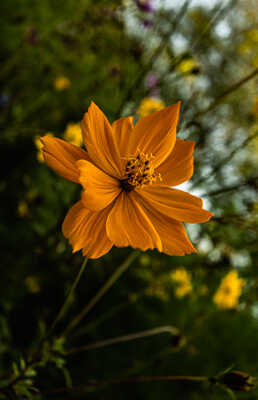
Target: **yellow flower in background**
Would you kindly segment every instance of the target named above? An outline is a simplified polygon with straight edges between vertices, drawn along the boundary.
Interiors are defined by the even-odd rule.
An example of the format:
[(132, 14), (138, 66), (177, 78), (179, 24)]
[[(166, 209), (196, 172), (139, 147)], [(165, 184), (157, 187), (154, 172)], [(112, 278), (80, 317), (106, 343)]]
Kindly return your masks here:
[(191, 284), (181, 283), (183, 284), (181, 284), (176, 288), (175, 292), (175, 296), (178, 298), (182, 298), (191, 293), (192, 289), (192, 288)]
[[(40, 139), (40, 136), (36, 136), (34, 139), (34, 143), (37, 149), (38, 149), (37, 156), (38, 161), (42, 163), (44, 162), (43, 152), (42, 151), (43, 145)], [(44, 136), (51, 137), (53, 137), (53, 134), (51, 132), (47, 132)]]
[(69, 123), (66, 128), (66, 129), (64, 133), (64, 139), (68, 142), (74, 145), (81, 147), (82, 143), (82, 137), (81, 128), (79, 123)]
[(54, 83), (54, 86), (57, 91), (61, 91), (67, 89), (71, 84), (70, 80), (64, 76), (61, 76), (57, 78), (56, 79)]
[(182, 61), (177, 67), (177, 68), (181, 73), (186, 74), (194, 74), (199, 72), (200, 68), (198, 63), (195, 59), (191, 58), (189, 58), (182, 60)]
[(181, 298), (192, 292), (191, 278), (190, 274), (186, 271), (186, 269), (182, 267), (177, 269), (170, 274), (170, 275), (172, 279), (176, 284), (175, 295), (176, 297)]
[(37, 277), (35, 276), (28, 276), (25, 280), (25, 284), (27, 288), (30, 293), (38, 293), (40, 292), (40, 288)]
[(20, 200), (22, 201), (19, 201), (17, 209), (18, 214), (21, 218), (25, 217), (29, 215), (29, 210), (28, 205), (24, 200)]
[(165, 106), (164, 102), (160, 99), (150, 98), (152, 97), (145, 97), (141, 102), (138, 108), (137, 112), (140, 118), (147, 116), (157, 111), (159, 111), (165, 107)]
[(238, 277), (238, 273), (234, 270), (232, 270), (223, 278), (220, 285), (213, 298), (214, 303), (220, 308), (227, 309), (235, 308), (238, 304), (238, 300), (242, 292), (242, 288), (245, 282), (244, 280)]

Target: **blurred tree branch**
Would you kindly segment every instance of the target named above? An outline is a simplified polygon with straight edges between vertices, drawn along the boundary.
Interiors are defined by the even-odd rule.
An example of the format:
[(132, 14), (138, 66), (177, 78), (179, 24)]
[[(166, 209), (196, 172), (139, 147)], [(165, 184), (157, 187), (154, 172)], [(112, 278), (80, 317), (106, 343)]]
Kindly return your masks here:
[[(242, 79), (234, 84), (217, 97), (214, 102), (211, 103), (205, 110), (201, 111), (196, 114), (195, 118), (197, 118), (201, 117), (212, 110), (219, 104), (220, 104), (221, 100), (233, 92), (252, 79), (258, 74), (258, 68), (252, 71), (252, 72)], [(192, 122), (191, 120), (188, 124), (188, 127), (191, 126)]]
[(202, 197), (210, 197), (219, 195), (232, 191), (237, 190), (242, 187), (247, 186), (249, 186), (256, 189), (258, 188), (258, 176), (256, 177), (254, 177), (250, 178), (244, 182), (241, 182), (237, 184), (227, 187), (225, 187), (209, 192), (202, 195)]
[(229, 155), (219, 162), (215, 166), (212, 171), (213, 172), (201, 177), (197, 180), (193, 186), (194, 187), (202, 183), (213, 176), (226, 164), (234, 157), (236, 153), (246, 147), (248, 144), (249, 143), (258, 136), (258, 131), (248, 137), (237, 147), (233, 150), (231, 152)]
[(84, 352), (89, 350), (98, 348), (103, 347), (114, 344), (134, 340), (164, 333), (169, 333), (172, 335), (177, 335), (179, 334), (179, 330), (175, 327), (171, 326), (162, 326), (160, 327), (135, 333), (121, 336), (105, 340), (100, 341), (95, 343), (84, 346), (83, 346), (69, 350), (66, 354), (70, 355), (73, 354)]

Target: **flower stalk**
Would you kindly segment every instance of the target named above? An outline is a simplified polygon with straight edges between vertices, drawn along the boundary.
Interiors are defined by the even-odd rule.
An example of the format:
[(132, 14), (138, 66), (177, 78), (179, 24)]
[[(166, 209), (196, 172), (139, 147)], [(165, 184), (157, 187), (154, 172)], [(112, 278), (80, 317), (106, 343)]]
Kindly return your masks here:
[[(200, 382), (209, 381), (210, 379), (209, 377), (203, 376), (183, 376), (177, 375), (179, 376), (145, 376), (130, 378), (123, 378), (106, 381), (96, 382), (95, 385), (110, 384), (117, 384), (131, 382), (136, 382), (134, 383), (140, 382), (144, 382), (165, 381), (191, 381)], [(93, 382), (90, 384), (94, 384)]]
[(49, 331), (47, 335), (48, 338), (54, 330), (57, 324), (62, 318), (66, 313), (71, 303), (71, 300), (75, 290), (77, 286), (84, 271), (87, 264), (88, 259), (89, 258), (85, 257), (78, 274), (77, 275), (75, 280), (69, 291), (68, 295), (57, 316), (53, 323), (52, 324)]
[(172, 336), (180, 334), (178, 328), (171, 326), (162, 326), (160, 327), (159, 327), (130, 334), (121, 336), (96, 342), (96, 343), (91, 344), (84, 346), (83, 346), (69, 350), (66, 354), (70, 355), (87, 351), (103, 347), (110, 345), (139, 339), (164, 333), (170, 333)]
[(132, 263), (138, 256), (141, 252), (138, 250), (132, 252), (129, 256), (115, 271), (103, 286), (83, 309), (71, 322), (67, 327), (62, 335), (62, 337), (66, 337), (80, 322), (92, 309), (95, 305), (113, 285), (118, 279), (128, 268)]
[(185, 381), (200, 382), (198, 383), (205, 382), (209, 382), (210, 378), (203, 376), (183, 376), (180, 375), (176, 376), (146, 376), (127, 378), (121, 378), (103, 381), (97, 381), (93, 380), (88, 382), (84, 385), (74, 386), (70, 388), (65, 387), (57, 388), (53, 390), (43, 393), (45, 395), (56, 393), (81, 392), (86, 391), (90, 387), (96, 387), (104, 385), (120, 384), (127, 383), (153, 382), (158, 381)]

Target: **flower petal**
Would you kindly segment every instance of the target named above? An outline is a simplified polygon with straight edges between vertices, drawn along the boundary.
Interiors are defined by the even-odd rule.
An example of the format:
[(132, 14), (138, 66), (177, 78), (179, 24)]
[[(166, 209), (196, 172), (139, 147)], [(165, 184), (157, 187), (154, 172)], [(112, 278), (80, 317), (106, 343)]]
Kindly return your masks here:
[(108, 238), (106, 232), (106, 219), (111, 208), (107, 207), (99, 212), (92, 212), (85, 208), (83, 202), (79, 201), (70, 209), (66, 216), (62, 226), (62, 230), (65, 237), (69, 239), (69, 241), (73, 248), (73, 253), (83, 248), (83, 255), (92, 258), (98, 258), (107, 253), (111, 249), (112, 245), (111, 241)]
[(111, 177), (101, 170), (95, 166), (90, 162), (83, 160), (77, 161), (77, 166), (80, 172), (79, 180), (85, 190), (82, 199), (85, 207), (93, 211), (98, 211), (104, 208), (108, 205), (118, 196), (122, 189), (121, 190), (120, 182), (116, 179)]
[(133, 128), (133, 117), (129, 116), (130, 117), (124, 117), (117, 120), (112, 124), (112, 128), (114, 136), (114, 140), (116, 141), (118, 150), (120, 155), (120, 171), (123, 173), (125, 166), (126, 161), (124, 158), (129, 155), (128, 154), (128, 143), (132, 134)]
[(122, 178), (119, 168), (120, 157), (112, 129), (107, 119), (101, 110), (96, 106), (94, 102), (92, 102), (81, 123), (85, 146), (93, 163), (105, 172), (110, 175), (118, 178)]
[(195, 142), (179, 139), (177, 139), (174, 148), (172, 152), (164, 162), (157, 168), (157, 172), (161, 174), (162, 178), (162, 184), (170, 186), (176, 186), (188, 180), (192, 177), (193, 173), (193, 153)]
[(157, 167), (167, 158), (173, 149), (176, 141), (176, 129), (179, 115), (180, 101), (176, 104), (165, 108), (148, 116), (142, 118), (137, 122), (131, 135), (128, 145), (128, 150), (131, 155), (135, 155), (138, 149), (144, 153), (152, 153), (155, 157), (153, 161), (154, 166)]
[(167, 216), (162, 214), (158, 211), (143, 204), (141, 200), (139, 199), (146, 213), (153, 224), (161, 239), (162, 243), (162, 252), (169, 255), (178, 256), (183, 256), (186, 254), (196, 253), (197, 251), (189, 240), (188, 238), (183, 224)]
[(143, 209), (137, 201), (136, 195), (132, 192), (128, 194), (124, 192), (122, 192), (115, 202), (113, 207), (107, 219), (106, 230), (107, 228), (107, 234), (109, 238), (116, 246), (121, 247), (129, 246), (143, 250), (156, 248), (160, 251), (162, 251), (162, 244), (160, 238), (151, 221), (147, 216)]
[(180, 190), (170, 188), (166, 186), (158, 185), (149, 185), (140, 190), (137, 190), (140, 196), (144, 198), (147, 203), (153, 208), (165, 215), (179, 221), (192, 223), (196, 223), (207, 222), (213, 215), (212, 213), (206, 210), (202, 209), (202, 200), (197, 197)]
[(74, 182), (79, 183), (79, 172), (75, 162), (81, 159), (89, 160), (87, 153), (81, 148), (68, 143), (60, 139), (47, 136), (40, 138), (44, 146), (43, 149), (42, 148), (45, 161), (48, 165), (51, 168), (61, 176), (64, 178)]

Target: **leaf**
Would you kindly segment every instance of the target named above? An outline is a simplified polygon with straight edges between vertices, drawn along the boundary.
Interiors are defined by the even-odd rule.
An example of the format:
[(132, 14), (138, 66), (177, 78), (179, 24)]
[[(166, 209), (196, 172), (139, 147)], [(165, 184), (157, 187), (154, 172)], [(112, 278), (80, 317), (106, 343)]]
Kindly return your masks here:
[(66, 385), (68, 388), (72, 388), (72, 381), (70, 373), (68, 369), (64, 367), (62, 369), (65, 379)]
[(12, 362), (12, 365), (14, 376), (17, 377), (20, 375), (19, 369), (16, 363), (14, 362)]
[(215, 377), (216, 378), (218, 378), (226, 374), (232, 370), (235, 366), (235, 364), (233, 364), (224, 370), (218, 373)]
[(23, 371), (26, 369), (26, 364), (24, 359), (22, 357), (20, 360), (20, 370)]
[(230, 395), (228, 396), (232, 399), (230, 400), (236, 400), (236, 397), (232, 390), (228, 388), (225, 388), (225, 391)]
[(37, 373), (35, 369), (31, 367), (29, 367), (26, 372), (25, 375), (27, 377), (32, 377), (36, 376)]

